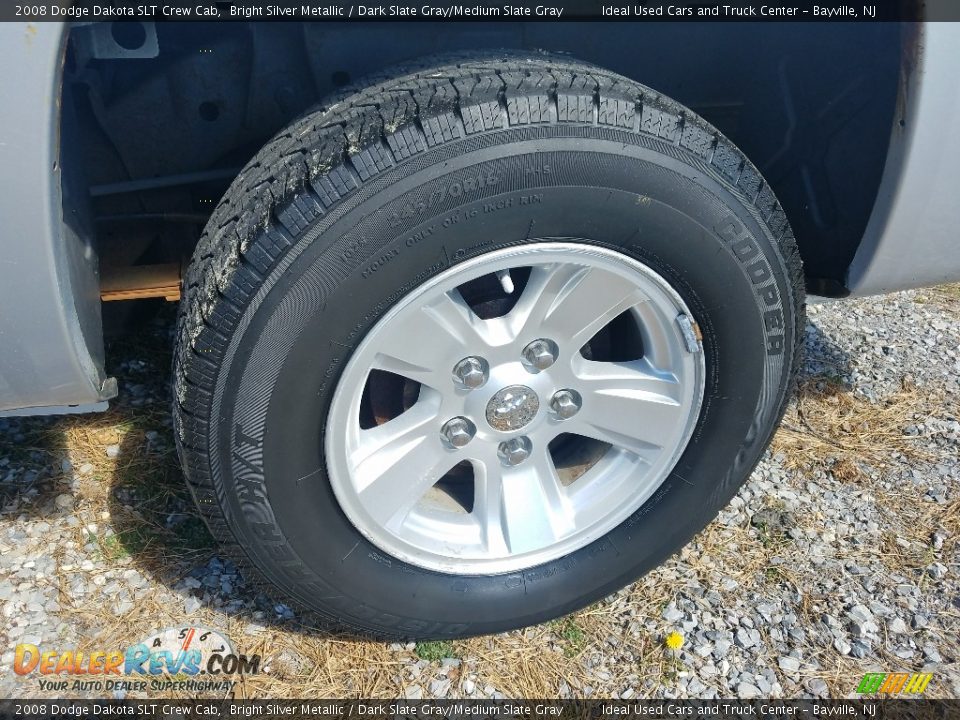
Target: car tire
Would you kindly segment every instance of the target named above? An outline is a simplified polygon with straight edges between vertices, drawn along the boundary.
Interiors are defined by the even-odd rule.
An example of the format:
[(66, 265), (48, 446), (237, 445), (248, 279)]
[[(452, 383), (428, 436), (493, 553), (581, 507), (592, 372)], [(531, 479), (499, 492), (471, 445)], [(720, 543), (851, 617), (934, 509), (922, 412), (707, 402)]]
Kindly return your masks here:
[[(801, 263), (789, 224), (769, 185), (732, 142), (690, 110), (629, 79), (565, 57), (489, 52), (400, 68), (305, 115), (270, 141), (245, 167), (214, 211), (186, 273), (174, 355), (175, 427), (185, 478), (214, 536), (252, 579), (296, 605), (366, 636), (438, 639), (503, 631), (570, 613), (626, 585), (679, 549), (726, 505), (754, 467), (782, 416), (798, 362), (804, 319)], [(601, 365), (603, 373), (648, 371), (670, 381), (662, 397), (648, 385), (574, 387)], [(376, 446), (368, 440), (396, 419), (409, 424), (422, 413), (422, 438)], [(560, 463), (559, 451), (581, 453), (588, 459)], [(373, 494), (363, 477), (386, 478)], [(460, 350), (477, 365), (454, 366)], [(379, 453), (375, 470), (363, 469), (371, 452)], [(418, 493), (408, 508), (407, 483)]]

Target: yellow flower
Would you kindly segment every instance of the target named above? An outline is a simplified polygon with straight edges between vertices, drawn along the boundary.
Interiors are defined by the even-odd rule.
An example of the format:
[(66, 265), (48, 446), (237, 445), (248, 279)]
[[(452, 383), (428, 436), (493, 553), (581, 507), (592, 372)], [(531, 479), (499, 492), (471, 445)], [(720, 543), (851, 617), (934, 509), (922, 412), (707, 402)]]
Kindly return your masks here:
[(680, 633), (675, 631), (668, 634), (665, 639), (665, 643), (668, 648), (672, 650), (677, 650), (681, 648), (684, 642), (684, 636)]

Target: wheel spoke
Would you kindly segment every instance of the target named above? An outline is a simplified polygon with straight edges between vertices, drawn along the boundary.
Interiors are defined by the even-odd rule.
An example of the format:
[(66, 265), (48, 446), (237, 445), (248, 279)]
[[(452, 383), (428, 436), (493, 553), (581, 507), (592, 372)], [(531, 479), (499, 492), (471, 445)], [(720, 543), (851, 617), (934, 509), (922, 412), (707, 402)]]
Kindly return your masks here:
[(425, 492), (456, 464), (457, 460), (443, 445), (437, 431), (438, 420), (436, 408), (422, 402), (383, 425), (359, 432), (360, 442), (350, 455), (354, 465), (354, 481), (356, 490), (367, 509), (377, 522), (394, 529), (398, 528)]
[(575, 529), (574, 517), (548, 450), (544, 447), (535, 450), (527, 460), (514, 467), (504, 467), (495, 458), (485, 462), (481, 471), (477, 475), (478, 490), (475, 511), (484, 530), (488, 551), (507, 551), (514, 554), (540, 549), (565, 536)]
[(571, 264), (553, 264), (533, 268), (523, 294), (511, 314), (515, 316), (515, 331), (524, 335), (551, 337), (559, 341), (564, 339), (574, 353), (611, 321), (630, 307), (645, 300), (643, 294), (634, 282), (610, 272), (586, 266)]
[(475, 494), (472, 512), (481, 528), (485, 548), (488, 553), (498, 555), (506, 555), (510, 553), (506, 541), (502, 520), (503, 494), (502, 496), (503, 469), (495, 453), (487, 452), (483, 460), (474, 463), (474, 480)]
[(562, 426), (564, 431), (600, 440), (624, 449), (650, 462), (670, 443), (686, 413), (679, 399), (681, 387), (673, 375), (655, 370), (644, 360), (622, 363), (602, 363), (583, 360), (577, 367), (578, 388), (584, 398), (582, 408), (576, 416)]
[(378, 351), (371, 364), (372, 368), (394, 373), (426, 385), (440, 389), (450, 384), (452, 368), (458, 360), (486, 346), (485, 321), (478, 317), (464, 300), (457, 290), (439, 295), (431, 301), (384, 328), (378, 341)]

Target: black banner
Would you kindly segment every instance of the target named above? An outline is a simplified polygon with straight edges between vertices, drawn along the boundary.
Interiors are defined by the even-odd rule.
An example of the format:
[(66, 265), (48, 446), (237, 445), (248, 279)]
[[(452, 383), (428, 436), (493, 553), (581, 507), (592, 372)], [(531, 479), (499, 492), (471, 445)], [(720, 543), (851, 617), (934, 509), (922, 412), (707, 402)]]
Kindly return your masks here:
[(148, 0), (140, 2), (121, 0), (61, 0), (0, 3), (0, 21), (125, 21), (144, 22), (177, 21), (233, 22), (242, 21), (445, 21), (458, 22), (533, 21), (554, 22), (577, 21), (638, 22), (681, 21), (706, 22), (724, 21), (743, 22), (857, 22), (960, 21), (960, 4), (951, 0), (935, 0), (927, 3), (911, 0), (790, 0), (767, 2), (736, 0), (642, 0), (632, 3), (621, 0), (510, 0), (506, 1), (470, 0), (455, 2), (447, 0), (370, 0), (363, 2), (312, 0)]
[(493, 720), (589, 720), (695, 718), (839, 718), (843, 720), (912, 719), (950, 719), (960, 717), (960, 700), (895, 699), (887, 700), (688, 700), (587, 701), (582, 700), (282, 700), (50, 700), (0, 700), (0, 718), (259, 718), (264, 720), (305, 718), (360, 719), (444, 718), (448, 720), (473, 720), (482, 718)]

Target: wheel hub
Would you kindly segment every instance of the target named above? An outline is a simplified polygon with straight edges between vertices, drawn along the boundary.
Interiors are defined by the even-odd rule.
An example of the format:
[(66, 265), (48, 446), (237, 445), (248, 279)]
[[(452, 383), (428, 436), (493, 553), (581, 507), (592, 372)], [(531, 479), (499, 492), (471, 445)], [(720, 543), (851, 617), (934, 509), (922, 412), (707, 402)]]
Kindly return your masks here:
[(538, 413), (540, 406), (540, 401), (536, 391), (524, 385), (510, 385), (499, 390), (489, 401), (486, 408), (485, 416), (490, 426), (496, 430), (503, 432), (509, 432), (521, 429), (530, 423)]
[[(562, 557), (607, 534), (639, 509), (666, 479), (690, 439), (698, 416), (705, 383), (703, 352), (682, 333), (690, 314), (681, 298), (660, 275), (628, 256), (584, 243), (542, 242), (487, 253), (449, 268), (404, 296), (370, 329), (349, 360), (335, 390), (325, 437), (328, 472), (337, 501), (355, 527), (381, 550), (398, 559), (439, 572), (459, 574), (495, 574), (512, 572)], [(374, 427), (360, 428), (359, 418), (364, 392), (374, 392), (371, 370), (397, 374), (416, 389), (413, 404)], [(471, 282), (490, 287), (489, 277), (506, 295), (500, 313), (479, 313), (466, 299)], [(625, 321), (630, 328), (629, 357), (594, 352), (623, 330)], [(608, 339), (594, 347), (593, 338), (604, 331)]]

